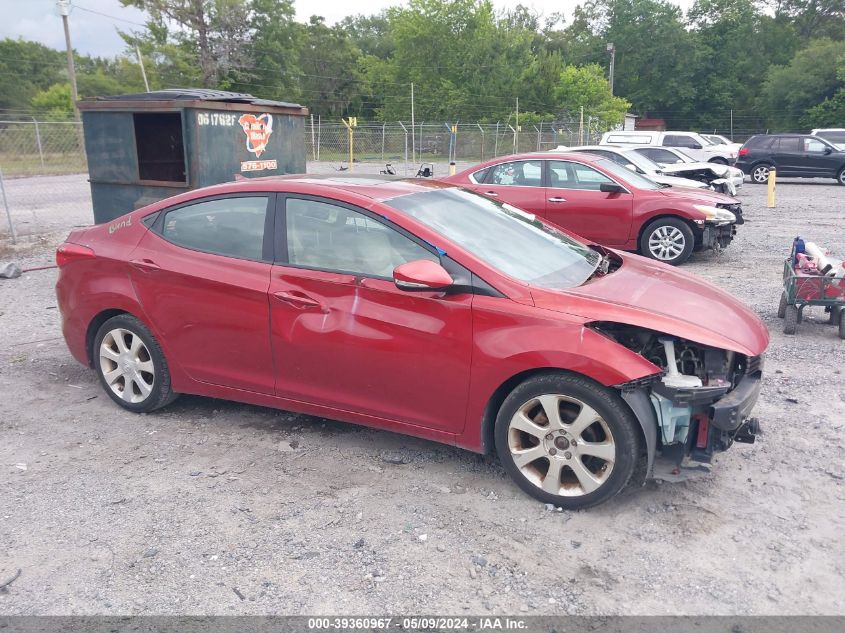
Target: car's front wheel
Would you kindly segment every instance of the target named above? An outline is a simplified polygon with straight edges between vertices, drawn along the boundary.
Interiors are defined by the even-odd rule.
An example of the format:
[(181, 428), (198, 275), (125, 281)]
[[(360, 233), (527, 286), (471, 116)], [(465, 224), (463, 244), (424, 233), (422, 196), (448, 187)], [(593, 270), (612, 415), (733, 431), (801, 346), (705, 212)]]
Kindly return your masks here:
[(845, 167), (843, 167), (839, 172), (837, 176), (837, 180), (840, 185), (845, 185)]
[(751, 181), (757, 184), (767, 184), (769, 175), (772, 167), (768, 164), (757, 164), (752, 170), (750, 175), (751, 177)]
[(610, 390), (584, 377), (563, 373), (551, 373), (530, 378), (514, 389), (501, 406), (496, 420), (495, 441), (497, 452), (506, 471), (523, 490), (540, 501), (569, 509), (582, 509), (602, 503), (620, 492), (629, 481), (638, 458), (639, 436), (636, 420), (621, 398)]
[(694, 238), (691, 228), (680, 218), (667, 217), (654, 220), (645, 228), (640, 239), (640, 254), (658, 260), (671, 265), (678, 265), (684, 263), (690, 256), (694, 247)]
[(135, 317), (128, 314), (121, 314), (106, 321), (99, 329), (95, 337), (93, 352), (94, 362), (101, 384), (111, 398), (119, 405), (133, 412), (148, 412), (164, 406), (176, 398), (171, 388), (169, 369), (163, 353), (157, 341), (145, 325)]

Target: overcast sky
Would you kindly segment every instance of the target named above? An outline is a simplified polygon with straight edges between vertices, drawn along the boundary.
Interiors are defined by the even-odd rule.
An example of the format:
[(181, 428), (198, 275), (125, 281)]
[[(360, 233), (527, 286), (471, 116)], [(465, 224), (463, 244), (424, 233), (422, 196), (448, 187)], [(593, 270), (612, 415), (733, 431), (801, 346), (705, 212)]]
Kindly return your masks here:
[[(124, 50), (123, 42), (117, 34), (117, 29), (127, 30), (140, 29), (144, 21), (144, 14), (136, 9), (123, 8), (118, 0), (72, 0), (73, 9), (70, 18), (71, 37), (75, 49), (81, 53), (99, 56), (112, 56)], [(64, 45), (63, 31), (55, 0), (0, 0), (0, 39), (7, 37), (35, 40), (54, 48), (62, 49)], [(323, 15), (332, 24), (351, 13), (371, 14), (389, 6), (405, 3), (394, 0), (357, 0), (353, 2), (337, 0), (295, 0), (298, 19), (303, 21), (313, 14)], [(581, 0), (493, 0), (497, 8), (511, 7), (520, 4), (527, 5), (545, 14), (562, 11), (569, 16)], [(671, 0), (686, 10), (694, 0)]]

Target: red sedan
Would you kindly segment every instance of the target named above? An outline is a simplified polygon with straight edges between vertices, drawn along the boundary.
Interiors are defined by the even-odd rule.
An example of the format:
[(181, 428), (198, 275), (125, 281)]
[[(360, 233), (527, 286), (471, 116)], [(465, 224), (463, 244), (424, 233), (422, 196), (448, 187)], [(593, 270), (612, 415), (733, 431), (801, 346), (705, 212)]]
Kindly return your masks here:
[(647, 459), (649, 475), (656, 457), (708, 461), (714, 452), (753, 438), (757, 425), (748, 416), (761, 388), (761, 355), (769, 342), (766, 328), (743, 304), (710, 284), (659, 263), (578, 241), (530, 214), (457, 187), (431, 182), (367, 176), (328, 178), (303, 176), (249, 180), (200, 189), (136, 210), (108, 224), (75, 230), (59, 248), (57, 292), (65, 339), (74, 358), (96, 370), (105, 391), (119, 406), (145, 413), (166, 405), (183, 392), (291, 410), (410, 434), (483, 452), (495, 450), (518, 485), (543, 502), (580, 509), (607, 500), (627, 484), (641, 455)]
[(555, 152), (542, 154), (526, 154), (501, 157), (473, 167), (443, 180), (508, 203), (532, 213), (576, 234), (604, 245), (631, 251), (674, 265), (685, 262), (693, 251), (725, 247), (732, 241), (736, 224), (742, 222), (740, 201), (713, 191), (663, 186), (607, 158), (592, 154)]

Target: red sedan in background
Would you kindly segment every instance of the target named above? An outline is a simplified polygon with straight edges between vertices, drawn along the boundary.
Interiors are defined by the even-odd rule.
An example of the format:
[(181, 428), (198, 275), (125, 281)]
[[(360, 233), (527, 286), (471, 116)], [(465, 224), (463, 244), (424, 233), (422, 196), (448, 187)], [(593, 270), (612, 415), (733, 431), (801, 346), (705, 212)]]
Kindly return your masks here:
[(633, 251), (675, 266), (685, 262), (693, 251), (725, 247), (732, 241), (741, 207), (739, 200), (717, 192), (662, 186), (606, 158), (583, 153), (524, 154), (502, 157), (486, 162), (443, 180), (462, 186), (530, 212), (587, 239), (623, 250)]
[(110, 223), (73, 231), (59, 248), (57, 293), (65, 338), (73, 357), (96, 370), (103, 388), (116, 403), (133, 412), (148, 412), (166, 405), (183, 392), (291, 410), (406, 433), (483, 452), (495, 450), (518, 485), (541, 501), (571, 508), (585, 508), (609, 499), (626, 485), (640, 456), (647, 457), (649, 475), (656, 457), (704, 461), (737, 441), (751, 441), (758, 427), (748, 416), (759, 394), (767, 329), (743, 304), (708, 283), (661, 264), (581, 242), (525, 212), (462, 189), (440, 183), (369, 176), (327, 178), (304, 176), (248, 180), (197, 190), (136, 210)]

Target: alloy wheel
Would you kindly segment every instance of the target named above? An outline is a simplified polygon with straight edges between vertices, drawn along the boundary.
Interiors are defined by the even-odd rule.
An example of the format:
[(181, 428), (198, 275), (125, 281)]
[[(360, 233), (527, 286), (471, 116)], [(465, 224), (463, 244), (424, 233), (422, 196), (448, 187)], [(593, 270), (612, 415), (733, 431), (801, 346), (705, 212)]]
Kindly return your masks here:
[(511, 458), (525, 479), (545, 492), (555, 495), (575, 497), (587, 495), (599, 489), (610, 477), (616, 460), (617, 448), (608, 424), (592, 407), (573, 397), (557, 394), (546, 394), (531, 399), (519, 408), (510, 420), (507, 439)]
[(756, 182), (760, 184), (767, 183), (770, 170), (769, 166), (763, 165), (755, 167), (752, 173), (752, 179)]
[(155, 379), (155, 367), (148, 349), (138, 334), (126, 329), (118, 328), (109, 331), (103, 338), (99, 350), (100, 370), (107, 385), (120, 399), (133, 404), (141, 403), (149, 397), (152, 392)]
[(686, 244), (686, 239), (681, 230), (673, 226), (659, 226), (650, 234), (648, 242), (648, 247), (651, 254), (657, 259), (663, 261), (670, 261), (676, 259), (684, 251)]

